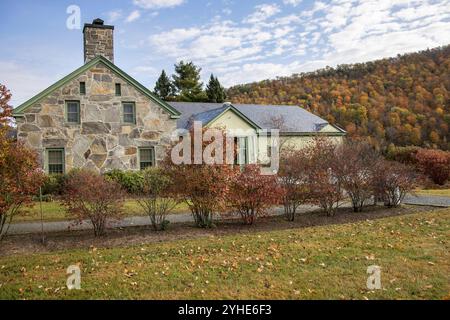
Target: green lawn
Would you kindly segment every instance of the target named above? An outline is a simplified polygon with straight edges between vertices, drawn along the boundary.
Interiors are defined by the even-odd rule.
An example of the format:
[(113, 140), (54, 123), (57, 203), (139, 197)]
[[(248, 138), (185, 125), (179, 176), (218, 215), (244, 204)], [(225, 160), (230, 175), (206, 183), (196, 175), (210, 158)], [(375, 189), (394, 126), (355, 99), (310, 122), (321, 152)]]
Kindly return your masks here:
[[(55, 200), (51, 202), (42, 202), (43, 214), (43, 219), (46, 221), (51, 221), (66, 220), (70, 218), (67, 215), (64, 207), (60, 201)], [(24, 214), (19, 215), (15, 217), (13, 222), (34, 221), (40, 220), (40, 207), (39, 202), (35, 202), (31, 208), (24, 208)], [(126, 200), (124, 206), (125, 216), (137, 216), (146, 215), (142, 211), (139, 205), (136, 200)], [(174, 209), (173, 213), (188, 212), (188, 207), (183, 202)]]
[(430, 190), (424, 189), (420, 189), (422, 190), (417, 190), (416, 193), (420, 195), (427, 195), (442, 196), (446, 196), (450, 197), (450, 189), (428, 189)]
[[(91, 299), (95, 298), (156, 299), (195, 299), (208, 298), (231, 299), (401, 299), (441, 299), (450, 295), (450, 255), (448, 235), (450, 231), (450, 209), (440, 209), (434, 211), (341, 225), (335, 225), (225, 236), (220, 238), (211, 236), (201, 238), (118, 248), (74, 250), (42, 254), (17, 255), (0, 258), (0, 299)], [(65, 287), (67, 266), (79, 263), (81, 270), (81, 290), (68, 291)], [(371, 265), (381, 266), (382, 290), (370, 291), (366, 290), (367, 268)]]

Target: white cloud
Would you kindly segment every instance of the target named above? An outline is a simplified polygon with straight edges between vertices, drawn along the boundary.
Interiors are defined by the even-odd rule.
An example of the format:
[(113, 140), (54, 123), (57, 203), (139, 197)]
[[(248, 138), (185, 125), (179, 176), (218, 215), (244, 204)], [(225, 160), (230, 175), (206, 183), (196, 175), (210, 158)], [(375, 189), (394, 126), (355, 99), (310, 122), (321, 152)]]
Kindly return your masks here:
[(149, 38), (149, 44), (161, 53), (174, 58), (177, 60), (184, 59), (194, 60), (198, 63), (222, 63), (226, 61), (236, 60), (245, 58), (250, 55), (254, 55), (258, 53), (263, 49), (260, 44), (272, 38), (271, 34), (255, 27), (239, 27), (229, 21), (215, 21), (211, 24), (194, 28), (177, 28), (154, 35)]
[(137, 74), (156, 74), (157, 70), (152, 66), (142, 65), (144, 66), (137, 66), (132, 69), (132, 73)]
[(126, 21), (128, 23), (132, 22), (140, 18), (141, 14), (139, 10), (135, 10), (133, 11), (127, 16)]
[(144, 9), (156, 9), (174, 7), (183, 4), (184, 0), (132, 0), (135, 5), (140, 7)]
[[(224, 67), (223, 73), (218, 73), (225, 85), (229, 85), (289, 75), (295, 73), (312, 71), (329, 65), (334, 67), (338, 64), (369, 61), (408, 52), (412, 52), (443, 45), (450, 44), (450, 1), (402, 0), (395, 1), (385, 0), (376, 1), (354, 0), (336, 0), (329, 3), (317, 2), (308, 10), (301, 12), (299, 16), (291, 13), (266, 22), (266, 26), (273, 28), (270, 33), (273, 37), (262, 44), (266, 45), (257, 55), (264, 57), (260, 61), (249, 63), (243, 62), (238, 68), (228, 73)], [(291, 30), (285, 32), (275, 27), (275, 21), (280, 21), (284, 19), (293, 21), (287, 25)], [(277, 62), (266, 62), (265, 58), (279, 57)], [(290, 57), (302, 57), (303, 60), (286, 60)], [(274, 41), (272, 50), (266, 46)], [(281, 63), (279, 59), (283, 59), (288, 62)], [(280, 39), (274, 40), (277, 33)], [(266, 53), (271, 50), (271, 55)]]
[[(448, 18), (446, 4), (434, 5), (427, 10), (401, 11), (407, 8), (422, 6), (422, 2), (410, 2), (406, 8), (405, 0), (392, 1), (388, 0), (373, 1), (357, 0), (336, 0), (329, 3), (315, 2), (309, 10), (296, 13), (291, 12), (283, 14), (278, 6), (270, 4), (256, 6), (255, 11), (239, 23), (228, 20), (213, 20), (209, 24), (188, 28), (177, 28), (154, 35), (148, 40), (152, 50), (156, 49), (162, 55), (177, 60), (192, 60), (209, 72), (213, 72), (223, 78), (224, 84), (229, 85), (313, 70), (328, 65), (366, 61), (441, 45), (450, 42), (449, 22), (441, 22)], [(423, 17), (409, 22), (403, 20), (419, 14)]]
[(294, 6), (294, 7), (299, 5), (302, 1), (303, 0), (283, 0), (283, 3), (286, 5), (290, 5)]
[(224, 13), (226, 15), (231, 15), (232, 11), (232, 10), (228, 8), (224, 8), (222, 11), (222, 13)]
[(243, 22), (252, 24), (255, 23), (262, 22), (280, 12), (280, 8), (275, 4), (262, 4), (264, 5), (259, 5), (255, 7), (255, 12), (250, 15), (243, 20), (245, 21)]
[(122, 17), (122, 10), (113, 10), (115, 11), (111, 11), (106, 14), (107, 16), (107, 22), (109, 23), (113, 23)]
[[(223, 17), (209, 17), (207, 22), (193, 24), (182, 27), (167, 27), (144, 38), (133, 40), (131, 48), (143, 53), (143, 61), (129, 62), (130, 73), (144, 79), (156, 77), (162, 67), (180, 60), (191, 60), (203, 68), (202, 76), (206, 81), (212, 71), (225, 86), (315, 70), (319, 68), (345, 63), (362, 62), (443, 45), (450, 43), (450, 0), (337, 0), (310, 3), (306, 1), (286, 0), (279, 5), (269, 3), (258, 5), (238, 20), (233, 17), (237, 10), (231, 13), (225, 8), (232, 8), (232, 2), (222, 0), (223, 9), (218, 11)], [(56, 79), (47, 79), (37, 72), (16, 63), (0, 62), (0, 79), (6, 79), (14, 94), (14, 100), (22, 102)], [(137, 14), (127, 16), (119, 10), (108, 12), (108, 21), (121, 19), (134, 21), (157, 13), (156, 9), (183, 4), (184, 0), (134, 0), (135, 5), (140, 7)], [(124, 36), (118, 38), (118, 46)], [(163, 62), (158, 66), (157, 61)]]
[(49, 86), (57, 80), (58, 74), (43, 73), (24, 66), (13, 61), (0, 61), (0, 79), (2, 79), (2, 83), (11, 91), (12, 95), (10, 103), (12, 106), (16, 107), (20, 104), (31, 98), (35, 95)]

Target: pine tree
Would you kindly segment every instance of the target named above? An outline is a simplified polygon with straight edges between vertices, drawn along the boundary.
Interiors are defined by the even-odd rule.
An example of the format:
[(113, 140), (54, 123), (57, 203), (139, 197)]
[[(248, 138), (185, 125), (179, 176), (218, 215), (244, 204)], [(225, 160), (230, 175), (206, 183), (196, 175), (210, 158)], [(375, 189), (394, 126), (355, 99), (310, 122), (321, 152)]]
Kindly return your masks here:
[(193, 102), (204, 101), (207, 99), (206, 95), (202, 88), (204, 84), (200, 80), (200, 76), (201, 68), (198, 67), (192, 62), (185, 63), (184, 61), (181, 61), (177, 64), (175, 64), (175, 75), (172, 76), (173, 80), (173, 84), (175, 88), (177, 96), (176, 100), (179, 101)]
[(213, 74), (211, 74), (209, 82), (206, 89), (206, 93), (208, 97), (208, 101), (210, 102), (214, 102), (221, 103), (225, 101), (226, 97), (225, 89), (222, 87), (217, 77), (216, 76), (215, 78)]
[(165, 70), (162, 70), (162, 72), (155, 85), (154, 91), (156, 95), (158, 95), (161, 99), (166, 100), (167, 100), (169, 96), (173, 95), (173, 85), (170, 80), (168, 76), (166, 75)]

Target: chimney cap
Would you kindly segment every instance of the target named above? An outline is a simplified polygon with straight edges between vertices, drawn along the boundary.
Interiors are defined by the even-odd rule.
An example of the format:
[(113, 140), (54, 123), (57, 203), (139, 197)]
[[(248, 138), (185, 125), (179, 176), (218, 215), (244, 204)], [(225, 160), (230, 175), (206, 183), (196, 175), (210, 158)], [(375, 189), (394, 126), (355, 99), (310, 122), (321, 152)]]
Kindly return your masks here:
[(104, 25), (104, 20), (100, 19), (101, 18), (97, 18), (93, 20), (92, 24), (95, 25)]
[(110, 25), (106, 25), (104, 24), (104, 20), (100, 19), (101, 18), (95, 18), (91, 24), (86, 23), (84, 24), (83, 33), (85, 32), (86, 27), (95, 28), (110, 29), (114, 30), (114, 26)]

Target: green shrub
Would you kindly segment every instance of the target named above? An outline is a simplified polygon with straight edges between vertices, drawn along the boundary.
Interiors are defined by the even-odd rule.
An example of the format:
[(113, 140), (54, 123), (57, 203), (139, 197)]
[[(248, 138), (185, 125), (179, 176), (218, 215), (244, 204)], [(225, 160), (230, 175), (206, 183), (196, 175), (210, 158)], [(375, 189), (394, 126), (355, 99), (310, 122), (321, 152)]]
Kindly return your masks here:
[(42, 186), (42, 195), (51, 195), (55, 196), (62, 195), (64, 191), (64, 186), (65, 182), (67, 179), (67, 175), (65, 174), (50, 174), (45, 177), (44, 183)]
[[(53, 195), (49, 194), (44, 194), (46, 195), (42, 195), (42, 201), (45, 202), (53, 202), (54, 200)], [(32, 200), (37, 202), (41, 200), (41, 198), (38, 194), (37, 196), (34, 196)]]
[(103, 175), (107, 178), (106, 179), (117, 182), (122, 188), (130, 194), (140, 194), (142, 191), (144, 177), (143, 179), (143, 173), (140, 171), (123, 171), (118, 169), (114, 169), (107, 172)]
[(137, 200), (142, 209), (149, 217), (154, 230), (166, 230), (170, 222), (165, 217), (175, 208), (177, 201), (173, 199), (172, 188), (173, 183), (168, 174), (160, 168), (153, 167), (151, 168), (147, 168), (143, 173), (143, 185), (141, 197)]
[(416, 159), (416, 155), (419, 150), (421, 150), (421, 148), (416, 146), (411, 146), (403, 147), (395, 146), (397, 147), (392, 147), (387, 150), (386, 158), (389, 160), (396, 161), (404, 164), (411, 165), (415, 165), (417, 161)]

